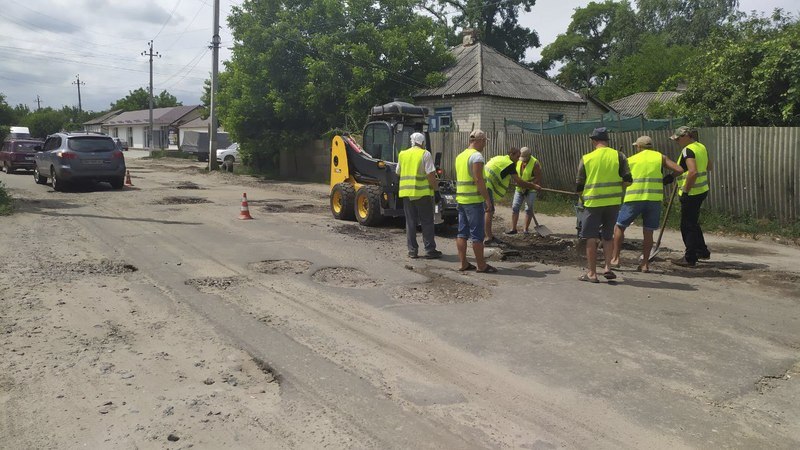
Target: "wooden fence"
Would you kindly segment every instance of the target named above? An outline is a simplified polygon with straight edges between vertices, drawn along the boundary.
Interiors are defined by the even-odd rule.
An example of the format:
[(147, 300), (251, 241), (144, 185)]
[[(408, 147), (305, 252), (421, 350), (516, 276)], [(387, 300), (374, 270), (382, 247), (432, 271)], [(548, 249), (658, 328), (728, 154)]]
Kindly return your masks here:
[[(729, 128), (699, 128), (700, 140), (708, 149), (714, 167), (709, 176), (711, 188), (707, 204), (711, 208), (737, 215), (748, 215), (760, 218), (775, 218), (785, 221), (796, 221), (800, 216), (800, 128), (733, 127)], [(535, 157), (542, 162), (545, 187), (574, 191), (576, 171), (580, 157), (592, 150), (591, 141), (585, 135), (543, 135), (528, 133), (512, 133), (497, 132), (488, 134), (489, 141), (484, 153), (487, 159), (506, 152), (509, 147), (530, 147)], [(468, 132), (431, 133), (431, 145), (434, 152), (442, 151), (442, 166), (446, 178), (453, 179), (455, 175), (453, 164), (458, 153), (468, 146), (469, 131)], [(649, 131), (655, 147), (676, 161), (680, 151), (676, 143), (669, 139), (670, 131)], [(633, 143), (642, 132), (613, 133), (611, 146), (630, 155), (634, 153)]]

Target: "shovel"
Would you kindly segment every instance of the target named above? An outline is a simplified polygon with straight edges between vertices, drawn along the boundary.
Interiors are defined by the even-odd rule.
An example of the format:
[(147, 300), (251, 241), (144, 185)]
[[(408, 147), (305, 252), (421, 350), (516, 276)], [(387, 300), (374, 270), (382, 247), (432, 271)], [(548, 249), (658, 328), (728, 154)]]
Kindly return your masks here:
[(540, 225), (537, 220), (535, 215), (532, 211), (532, 215), (533, 219), (535, 225), (534, 230), (539, 236), (543, 237), (547, 237), (551, 235), (552, 231), (544, 225)]
[[(670, 213), (674, 198), (678, 188), (678, 184), (679, 183), (675, 182), (675, 186), (670, 197), (659, 234), (656, 242), (654, 246), (651, 251), (648, 261), (653, 261), (656, 256), (659, 252), (661, 242), (668, 218)], [(642, 261), (645, 256), (640, 254), (639, 261)]]
[(541, 187), (542, 192), (543, 191), (557, 193), (571, 195), (576, 195), (574, 196), (580, 195), (576, 192), (573, 192), (548, 188)]

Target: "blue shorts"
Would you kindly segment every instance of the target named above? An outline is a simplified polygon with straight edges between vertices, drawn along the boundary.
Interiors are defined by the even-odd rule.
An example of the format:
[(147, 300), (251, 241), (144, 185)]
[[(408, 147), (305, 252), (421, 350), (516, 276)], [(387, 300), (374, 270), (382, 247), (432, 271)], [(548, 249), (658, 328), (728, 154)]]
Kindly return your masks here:
[(485, 203), (475, 203), (477, 204), (458, 205), (458, 227), (457, 238), (469, 239), (473, 242), (483, 243), (485, 236), (484, 220), (485, 220)]
[(643, 228), (646, 230), (654, 230), (659, 229), (659, 224), (662, 205), (660, 201), (635, 201), (623, 203), (618, 214), (616, 225), (624, 229), (631, 225), (636, 218), (641, 215), (643, 219)]
[(520, 212), (522, 205), (525, 204), (527, 216), (533, 216), (533, 209), (536, 198), (536, 191), (532, 190), (525, 194), (515, 190), (513, 199), (512, 204), (512, 212), (516, 214)]

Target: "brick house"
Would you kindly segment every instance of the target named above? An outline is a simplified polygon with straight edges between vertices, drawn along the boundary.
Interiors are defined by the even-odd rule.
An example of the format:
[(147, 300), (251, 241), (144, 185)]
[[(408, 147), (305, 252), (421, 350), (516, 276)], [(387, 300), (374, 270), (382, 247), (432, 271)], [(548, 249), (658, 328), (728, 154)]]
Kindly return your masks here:
[(445, 73), (447, 80), (442, 86), (419, 91), (413, 97), (415, 105), (429, 107), (432, 115), (429, 121), (429, 131), (469, 131), (478, 127), (488, 132), (504, 130), (504, 119), (531, 122), (546, 122), (551, 120), (574, 121), (597, 119), (611, 110), (609, 106), (593, 98), (586, 98), (577, 93), (564, 88), (542, 77), (492, 48), (476, 40), (474, 34), (466, 34), (462, 45), (455, 47), (451, 51), (456, 61)]

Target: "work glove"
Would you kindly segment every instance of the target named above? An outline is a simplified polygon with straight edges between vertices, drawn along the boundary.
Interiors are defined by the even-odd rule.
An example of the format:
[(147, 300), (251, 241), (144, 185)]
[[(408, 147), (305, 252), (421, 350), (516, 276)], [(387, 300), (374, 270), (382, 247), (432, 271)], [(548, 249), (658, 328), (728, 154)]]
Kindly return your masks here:
[(668, 174), (663, 177), (663, 184), (666, 185), (672, 184), (675, 180), (675, 178), (673, 174)]

